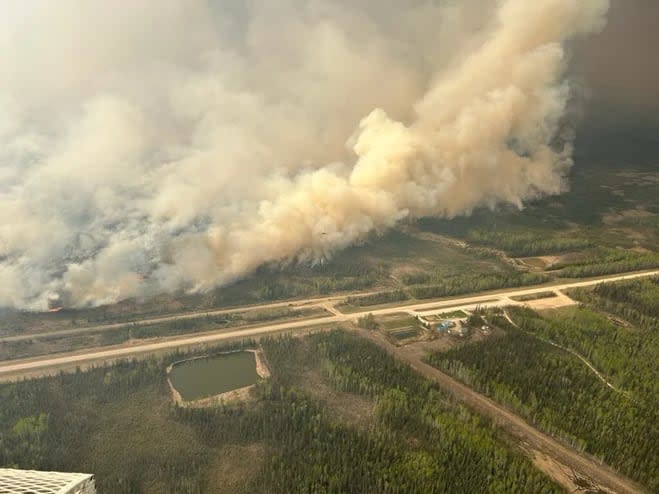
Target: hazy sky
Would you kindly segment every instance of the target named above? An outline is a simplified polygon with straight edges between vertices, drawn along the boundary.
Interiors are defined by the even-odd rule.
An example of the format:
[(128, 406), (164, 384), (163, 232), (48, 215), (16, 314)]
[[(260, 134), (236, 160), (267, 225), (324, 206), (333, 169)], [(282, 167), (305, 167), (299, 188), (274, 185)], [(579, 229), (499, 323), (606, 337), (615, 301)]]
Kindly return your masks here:
[(592, 99), (587, 108), (591, 112), (604, 108), (609, 110), (608, 114), (612, 119), (616, 112), (637, 114), (645, 119), (649, 118), (659, 122), (659, 0), (613, 0), (608, 15), (608, 24), (602, 32), (580, 41), (577, 45), (572, 65), (572, 71), (582, 76), (590, 91)]

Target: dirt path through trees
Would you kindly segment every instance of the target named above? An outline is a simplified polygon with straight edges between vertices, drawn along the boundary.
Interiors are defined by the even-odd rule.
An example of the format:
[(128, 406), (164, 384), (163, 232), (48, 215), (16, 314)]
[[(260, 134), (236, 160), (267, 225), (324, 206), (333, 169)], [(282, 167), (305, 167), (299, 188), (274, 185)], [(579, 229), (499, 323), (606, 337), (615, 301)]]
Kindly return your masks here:
[[(374, 342), (427, 378), (436, 382), (459, 401), (483, 416), (489, 418), (496, 424), (521, 442), (522, 450), (531, 457), (535, 465), (570, 491), (583, 490), (585, 481), (589, 482), (592, 488), (620, 494), (642, 493), (647, 492), (639, 485), (616, 472), (610, 467), (586, 455), (580, 454), (547, 435), (537, 430), (521, 418), (495, 402), (457, 381), (446, 374), (422, 361), (417, 350), (407, 347), (395, 347), (385, 340), (379, 333), (365, 330), (355, 330), (362, 336)], [(565, 472), (574, 472), (574, 475), (566, 475)], [(564, 474), (558, 475), (559, 470)]]

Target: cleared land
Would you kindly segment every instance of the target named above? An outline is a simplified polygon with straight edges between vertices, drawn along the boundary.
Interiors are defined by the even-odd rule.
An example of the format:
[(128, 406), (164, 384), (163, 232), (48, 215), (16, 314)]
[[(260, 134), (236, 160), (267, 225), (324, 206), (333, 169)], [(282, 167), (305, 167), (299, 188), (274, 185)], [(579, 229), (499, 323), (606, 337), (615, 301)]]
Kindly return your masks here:
[[(522, 440), (534, 458), (551, 457), (553, 467), (547, 467), (548, 474), (557, 464), (566, 466), (593, 480), (596, 484), (610, 488), (615, 492), (643, 492), (640, 487), (586, 456), (577, 453), (539, 432), (519, 417), (439, 371), (423, 363), (418, 351), (410, 347), (396, 348), (378, 338), (374, 332), (361, 331), (361, 334), (376, 341), (397, 357), (410, 364), (425, 376), (434, 380), (458, 399), (481, 414), (491, 418), (512, 434)], [(54, 367), (101, 361), (157, 351), (170, 350), (190, 345), (210, 344), (229, 338), (241, 338), (305, 328), (318, 324), (333, 324), (352, 320), (370, 313), (385, 316), (400, 313), (401, 307), (394, 307), (349, 315), (339, 315), (308, 321), (296, 321), (288, 323), (272, 324), (244, 330), (186, 338), (170, 339), (156, 343), (129, 348), (125, 347), (76, 355), (9, 363), (0, 366), (0, 378), (10, 379), (34, 372), (49, 372)], [(492, 298), (491, 294), (446, 301), (446, 306), (436, 301), (402, 307), (408, 312), (422, 311), (427, 308), (440, 312), (455, 311), (478, 306), (484, 298)], [(591, 287), (606, 281), (642, 278), (659, 274), (645, 272), (570, 283), (555, 287), (562, 290), (578, 287)], [(499, 300), (502, 305), (509, 303), (511, 296), (521, 296), (546, 291), (546, 286), (527, 289), (510, 291), (502, 293)], [(536, 460), (536, 465), (543, 463)]]
[(547, 494), (559, 493), (561, 488), (537, 470), (507, 436), (452, 400), (446, 393), (368, 341), (339, 331), (305, 338), (265, 339), (262, 345), (273, 370), (272, 379), (258, 383), (248, 402), (204, 410), (171, 406), (164, 380), (164, 367), (176, 356), (123, 363), (86, 372), (0, 386), (0, 398), (9, 405), (0, 408), (0, 462), (40, 468), (53, 464), (64, 470), (94, 470), (100, 492), (188, 493), (391, 492), (535, 492)]
[(502, 318), (495, 322), (505, 329), (505, 335), (495, 341), (488, 341), (432, 354), (430, 362), (476, 390), (486, 394), (574, 448), (591, 454), (642, 483), (653, 493), (659, 488), (659, 480), (656, 475), (659, 465), (656, 449), (659, 438), (656, 407), (659, 400), (659, 301), (659, 276), (572, 290), (570, 294), (584, 304), (538, 313), (526, 308), (515, 307), (508, 310), (508, 322)]
[[(104, 361), (135, 355), (205, 344), (211, 344), (230, 339), (244, 338), (294, 330), (303, 330), (313, 327), (326, 326), (338, 323), (354, 321), (369, 314), (381, 316), (399, 313), (401, 309), (411, 314), (424, 313), (429, 310), (441, 312), (470, 309), (482, 304), (486, 300), (492, 300), (492, 295), (478, 295), (447, 301), (441, 304), (437, 300), (346, 315), (338, 315), (255, 326), (240, 330), (231, 330), (187, 337), (164, 338), (155, 342), (149, 342), (104, 349), (95, 349), (70, 355), (50, 356), (42, 358), (34, 358), (22, 361), (10, 361), (0, 364), (0, 380), (17, 379), (26, 373), (32, 375), (36, 372), (48, 373), (55, 369), (79, 365), (84, 363)], [(656, 276), (659, 271), (646, 272), (602, 277), (589, 280), (561, 284), (551, 287), (556, 290), (590, 287), (602, 283)], [(499, 293), (498, 303), (487, 302), (491, 306), (506, 306), (512, 303), (509, 297), (530, 295), (546, 291), (546, 287), (541, 287), (512, 290)], [(175, 320), (178, 316), (171, 316), (167, 319)]]
[[(377, 333), (360, 331), (361, 335), (370, 339), (409, 365), (422, 375), (439, 383), (442, 389), (449, 391), (456, 398), (481, 415), (491, 418), (493, 422), (520, 440), (530, 451), (533, 457), (547, 456), (553, 460), (552, 465), (560, 465), (564, 468), (578, 472), (592, 482), (595, 488), (605, 488), (618, 493), (632, 493), (645, 492), (643, 487), (626, 478), (595, 459), (578, 453), (547, 435), (542, 433), (521, 418), (495, 402), (421, 360), (417, 351), (409, 347), (393, 347), (380, 337)], [(547, 473), (551, 475), (551, 465), (544, 465)], [(579, 486), (564, 486), (574, 489)]]

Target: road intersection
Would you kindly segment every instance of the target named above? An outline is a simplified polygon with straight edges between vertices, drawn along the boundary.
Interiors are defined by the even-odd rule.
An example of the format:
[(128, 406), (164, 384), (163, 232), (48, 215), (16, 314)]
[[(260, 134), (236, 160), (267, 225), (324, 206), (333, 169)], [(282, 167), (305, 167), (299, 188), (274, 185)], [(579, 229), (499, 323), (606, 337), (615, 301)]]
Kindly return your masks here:
[[(568, 289), (593, 286), (598, 284), (659, 275), (659, 270), (654, 270), (558, 284), (513, 289), (496, 292), (449, 299), (442, 299), (423, 302), (403, 302), (382, 307), (375, 307), (348, 314), (339, 311), (335, 305), (345, 300), (345, 296), (320, 298), (198, 313), (188, 313), (144, 320), (133, 323), (119, 323), (76, 329), (75, 334), (91, 331), (99, 331), (125, 328), (128, 324), (145, 325), (161, 322), (204, 317), (217, 314), (274, 308), (287, 306), (298, 307), (322, 307), (333, 315), (261, 324), (233, 329), (224, 329), (197, 334), (147, 340), (137, 343), (129, 343), (117, 346), (90, 349), (64, 354), (57, 354), (18, 360), (11, 360), (0, 363), (0, 381), (16, 379), (41, 372), (47, 375), (49, 369), (59, 369), (86, 364), (109, 361), (132, 356), (218, 343), (239, 338), (257, 337), (291, 331), (302, 331), (355, 321), (368, 314), (380, 316), (402, 313), (413, 315), (428, 315), (457, 310), (472, 310), (478, 306), (486, 305), (490, 307), (540, 303), (540, 301), (518, 302), (515, 298), (531, 296), (553, 291), (557, 296), (541, 300), (543, 308), (566, 305), (572, 302), (563, 292)], [(51, 336), (69, 334), (70, 330), (0, 338), (0, 342), (21, 339), (47, 338)]]
[[(266, 336), (283, 332), (315, 331), (354, 321), (368, 314), (383, 316), (400, 313), (425, 316), (460, 310), (470, 311), (479, 306), (503, 306), (527, 304), (544, 308), (557, 307), (574, 303), (563, 291), (575, 288), (593, 286), (598, 284), (659, 275), (659, 270), (655, 270), (559, 284), (504, 290), (493, 293), (433, 301), (392, 304), (347, 314), (337, 309), (336, 305), (345, 300), (345, 296), (314, 299), (216, 311), (208, 314), (255, 310), (285, 306), (300, 307), (323, 307), (331, 316), (294, 320), (171, 338), (156, 338), (135, 344), (82, 350), (78, 352), (10, 361), (0, 364), (0, 381), (8, 381), (48, 374), (71, 368), (87, 366), (142, 355), (213, 344), (234, 339)], [(595, 491), (610, 493), (631, 493), (644, 492), (643, 488), (590, 456), (575, 451), (551, 437), (543, 433), (509, 410), (437, 369), (429, 366), (415, 353), (404, 347), (395, 347), (384, 340), (382, 335), (374, 331), (356, 330), (364, 337), (370, 339), (426, 377), (433, 380), (458, 400), (492, 421), (518, 439), (521, 448), (532, 460), (537, 467), (569, 490), (581, 488), (574, 479), (576, 471), (582, 479), (587, 479)], [(142, 321), (141, 325), (182, 318), (205, 317), (207, 313), (189, 313)], [(126, 324), (98, 326), (92, 330), (111, 330)], [(519, 299), (534, 299), (534, 295), (541, 298), (522, 303)], [(553, 296), (543, 297), (547, 292), (552, 292)]]

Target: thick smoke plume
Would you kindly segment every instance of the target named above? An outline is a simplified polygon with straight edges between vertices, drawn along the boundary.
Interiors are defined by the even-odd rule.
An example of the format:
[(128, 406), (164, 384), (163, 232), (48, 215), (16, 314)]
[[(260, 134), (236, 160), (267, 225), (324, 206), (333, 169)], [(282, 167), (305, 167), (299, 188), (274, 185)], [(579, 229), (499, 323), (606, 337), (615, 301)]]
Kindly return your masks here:
[(316, 263), (374, 231), (383, 231), (406, 217), (467, 215), (474, 207), (510, 203), (521, 207), (525, 199), (563, 191), (565, 174), (571, 164), (569, 142), (561, 128), (571, 90), (564, 76), (567, 61), (563, 42), (602, 27), (609, 0), (485, 0), (389, 2), (342, 0), (133, 0), (119, 4), (103, 0), (1, 1), (0, 28), (0, 305), (42, 309), (53, 296), (74, 307), (175, 290), (202, 291), (246, 275), (263, 263), (295, 259)]

